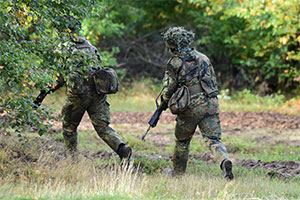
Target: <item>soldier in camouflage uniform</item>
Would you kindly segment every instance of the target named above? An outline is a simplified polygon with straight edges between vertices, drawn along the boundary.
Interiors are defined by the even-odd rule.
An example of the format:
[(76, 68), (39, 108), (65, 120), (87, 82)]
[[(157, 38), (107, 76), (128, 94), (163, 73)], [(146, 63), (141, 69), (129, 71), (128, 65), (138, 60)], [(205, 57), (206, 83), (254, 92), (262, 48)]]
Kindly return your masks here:
[(67, 97), (66, 102), (62, 109), (63, 123), (63, 135), (67, 150), (72, 154), (77, 151), (77, 128), (85, 112), (87, 112), (98, 135), (102, 139), (118, 154), (121, 160), (125, 158), (129, 160), (132, 152), (131, 148), (125, 144), (117, 133), (109, 126), (110, 122), (110, 110), (106, 94), (98, 94), (96, 91), (93, 76), (94, 72), (101, 67), (101, 59), (95, 47), (91, 45), (85, 37), (74, 36), (76, 32), (78, 33), (80, 29), (80, 22), (75, 18), (68, 16), (63, 16), (69, 20), (75, 21), (75, 26), (68, 27), (71, 31), (71, 40), (73, 44), (71, 47), (72, 59), (77, 60), (71, 68), (70, 73), (66, 80), (60, 79), (58, 86), (62, 86), (66, 82), (67, 90)]
[(187, 31), (182, 27), (171, 27), (162, 36), (167, 47), (173, 54), (169, 61), (168, 61), (164, 79), (164, 88), (162, 94), (162, 101), (166, 104), (169, 100), (174, 92), (183, 84), (187, 86), (191, 95), (190, 103), (187, 109), (181, 113), (177, 114), (175, 131), (176, 143), (173, 158), (174, 175), (184, 173), (187, 165), (190, 143), (196, 128), (199, 127), (208, 147), (213, 153), (215, 156), (215, 161), (219, 160), (221, 164), (220, 166), (223, 172), (223, 177), (230, 180), (233, 179), (232, 166), (232, 162), (230, 161), (225, 147), (220, 140), (221, 138), (221, 129), (219, 117), (219, 107), (217, 95), (218, 91), (215, 73), (212, 65), (208, 57), (194, 49), (189, 47), (194, 38), (194, 33)]

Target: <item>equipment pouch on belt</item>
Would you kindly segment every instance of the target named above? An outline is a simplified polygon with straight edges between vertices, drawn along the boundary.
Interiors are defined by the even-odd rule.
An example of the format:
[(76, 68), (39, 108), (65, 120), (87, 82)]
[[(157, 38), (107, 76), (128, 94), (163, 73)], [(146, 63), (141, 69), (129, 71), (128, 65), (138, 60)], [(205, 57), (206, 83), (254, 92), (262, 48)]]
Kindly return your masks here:
[(187, 109), (190, 104), (190, 94), (189, 90), (187, 86), (184, 85), (177, 89), (177, 90), (171, 97), (168, 102), (168, 106), (172, 114), (179, 114), (183, 112)]
[(117, 92), (119, 83), (118, 82), (118, 77), (114, 69), (110, 68), (103, 68), (105, 69), (100, 69), (95, 72), (93, 76), (93, 78), (95, 85), (96, 90), (98, 94), (113, 94)]

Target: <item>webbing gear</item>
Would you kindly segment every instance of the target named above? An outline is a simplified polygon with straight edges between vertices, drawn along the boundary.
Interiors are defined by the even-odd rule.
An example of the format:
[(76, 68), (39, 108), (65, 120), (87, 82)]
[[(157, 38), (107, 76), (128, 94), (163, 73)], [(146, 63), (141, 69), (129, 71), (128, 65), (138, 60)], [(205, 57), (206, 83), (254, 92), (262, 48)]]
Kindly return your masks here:
[[(185, 84), (186, 80), (186, 76), (185, 75), (180, 83), (178, 79), (178, 74), (177, 77), (177, 83), (178, 87), (175, 93), (174, 92), (168, 102), (168, 106), (170, 110), (173, 114), (178, 114), (184, 112), (188, 107), (190, 103), (190, 93), (188, 88)], [(186, 54), (185, 54), (181, 65), (178, 72), (179, 74), (185, 64), (186, 58)]]
[[(91, 43), (84, 38), (80, 37), (77, 38), (82, 39), (78, 42), (76, 42), (76, 48), (79, 49), (87, 49), (93, 53), (96, 57), (100, 63), (99, 62), (98, 68), (91, 68), (95, 71), (93, 74), (93, 80), (95, 85), (96, 91), (99, 94), (113, 94), (117, 92), (118, 90), (119, 83), (117, 74), (114, 69), (110, 68), (102, 68), (100, 64), (102, 62), (97, 50), (94, 46), (90, 44)], [(82, 65), (82, 61), (77, 64), (78, 66)]]

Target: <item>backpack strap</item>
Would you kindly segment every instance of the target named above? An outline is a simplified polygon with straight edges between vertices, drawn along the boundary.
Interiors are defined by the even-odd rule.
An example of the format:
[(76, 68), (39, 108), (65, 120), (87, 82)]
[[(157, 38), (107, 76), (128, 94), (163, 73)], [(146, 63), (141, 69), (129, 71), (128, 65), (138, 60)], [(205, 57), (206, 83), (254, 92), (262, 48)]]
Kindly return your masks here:
[(179, 87), (180, 86), (181, 86), (185, 84), (186, 80), (186, 75), (183, 76), (183, 80), (179, 82), (178, 76), (181, 71), (182, 71), (183, 67), (185, 64), (187, 57), (187, 56), (188, 55), (184, 54), (184, 58), (183, 58), (181, 66), (179, 68), (178, 73), (177, 71), (176, 81)]

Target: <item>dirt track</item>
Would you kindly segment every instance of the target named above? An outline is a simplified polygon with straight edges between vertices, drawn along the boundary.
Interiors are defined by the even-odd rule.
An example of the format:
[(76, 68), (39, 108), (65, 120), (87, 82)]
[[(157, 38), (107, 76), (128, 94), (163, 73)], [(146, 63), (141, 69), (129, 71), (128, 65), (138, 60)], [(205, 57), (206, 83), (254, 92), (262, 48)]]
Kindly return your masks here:
[[(220, 115), (221, 122), (223, 129), (252, 129), (261, 128), (281, 130), (289, 130), (300, 129), (300, 116), (296, 115), (289, 115), (277, 113), (267, 112), (221, 112)], [(276, 177), (285, 178), (292, 177), (300, 174), (300, 162), (288, 161), (279, 161), (263, 162), (259, 160), (241, 160), (237, 159), (234, 164), (238, 164), (248, 169), (261, 168), (268, 170), (268, 175), (272, 177)], [(112, 113), (111, 118), (111, 124), (146, 124), (151, 117), (152, 113), (150, 112), (120, 112), (118, 113)], [(162, 113), (159, 123), (163, 124), (174, 123), (176, 117), (169, 112)], [(209, 154), (198, 154), (189, 156), (192, 157), (209, 162), (211, 158)], [(89, 124), (89, 119), (87, 115), (84, 116), (82, 127)], [(153, 158), (158, 157), (164, 157), (167, 159), (171, 159), (170, 155), (152, 155)]]
[(261, 168), (265, 168), (263, 169), (269, 170), (268, 175), (272, 177), (285, 178), (287, 178), (299, 175), (300, 173), (300, 162), (288, 161), (279, 161), (263, 162), (260, 160), (254, 160), (251, 159), (247, 160), (240, 160), (235, 163), (238, 164), (239, 164), (248, 169)]
[[(300, 116), (294, 115), (287, 115), (278, 113), (264, 112), (220, 112), (220, 117), (223, 129), (246, 129), (267, 128), (279, 130), (289, 130), (300, 129)], [(246, 160), (237, 159), (233, 162), (242, 166), (248, 169), (259, 168), (263, 168), (269, 171), (268, 175), (279, 177), (292, 177), (300, 174), (300, 162), (288, 161), (279, 161), (263, 162), (259, 160), (254, 160), (250, 159)], [(111, 124), (146, 124), (151, 117), (152, 113), (150, 112), (120, 112), (111, 114)], [(93, 159), (104, 157), (109, 157), (113, 155), (113, 152), (102, 151), (93, 152), (86, 151), (81, 153)], [(159, 122), (162, 124), (175, 123), (175, 116), (168, 112), (164, 112)], [(78, 129), (94, 129), (87, 114), (85, 114)], [(46, 148), (49, 146), (44, 144), (42, 148), (47, 151), (63, 152), (62, 143), (58, 143), (50, 139), (47, 143), (52, 144), (56, 147), (60, 146), (59, 149)], [(189, 156), (201, 160), (210, 162), (211, 158), (209, 154), (197, 154)], [(171, 159), (171, 155), (151, 155), (152, 159), (160, 158)], [(57, 131), (61, 130), (61, 123), (55, 122), (53, 129)], [(148, 155), (141, 155), (135, 154), (134, 157), (146, 156)], [(38, 141), (45, 139), (39, 138), (34, 139)], [(1, 144), (5, 146), (5, 141)], [(0, 118), (4, 119), (1, 115)]]
[[(265, 112), (221, 112), (220, 115), (221, 123), (223, 128), (251, 128), (249, 129), (258, 128), (270, 128), (279, 130), (296, 129), (300, 129), (300, 116), (296, 115), (289, 115), (277, 113)], [(111, 114), (111, 124), (147, 124), (153, 113), (151, 112), (119, 112)], [(175, 122), (175, 116), (168, 112), (164, 112), (161, 117), (159, 123), (163, 124), (167, 124)], [(83, 128), (92, 128), (90, 121), (86, 113), (80, 125)]]

